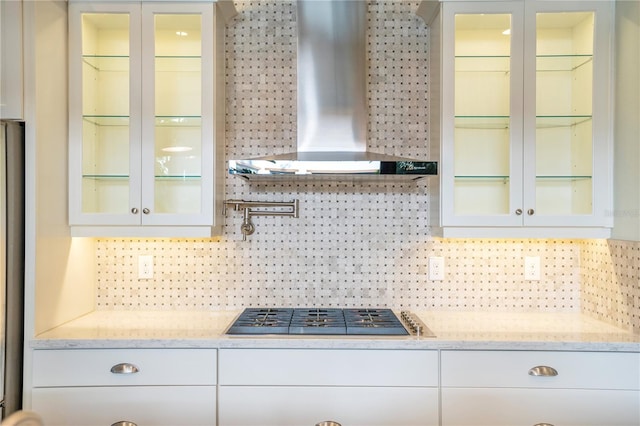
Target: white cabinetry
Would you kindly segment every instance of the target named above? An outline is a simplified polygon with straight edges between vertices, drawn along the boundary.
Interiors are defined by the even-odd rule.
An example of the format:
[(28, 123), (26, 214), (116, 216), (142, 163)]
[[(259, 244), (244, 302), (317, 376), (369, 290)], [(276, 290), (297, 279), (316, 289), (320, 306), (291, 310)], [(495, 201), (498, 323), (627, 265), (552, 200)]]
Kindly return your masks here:
[(342, 424), (369, 426), (384, 425), (438, 425), (438, 368), (437, 351), (411, 350), (313, 350), (309, 349), (291, 350), (263, 349), (221, 349), (219, 361), (219, 424), (227, 426), (237, 425), (286, 426), (312, 425), (323, 421), (332, 420)]
[(23, 119), (23, 62), (22, 1), (1, 1), (0, 6), (0, 119)]
[[(442, 426), (502, 426), (530, 426), (539, 425), (588, 426), (592, 425), (625, 426), (640, 424), (640, 353), (562, 352), (489, 351), (441, 351)], [(532, 375), (535, 368), (539, 375)]]
[(611, 119), (612, 1), (531, 1), (424, 2), (418, 12), (431, 23), (431, 47), (432, 111), (430, 136), (433, 150), (441, 153), (440, 199), (439, 224), (443, 236), (514, 237), (605, 237), (610, 235), (612, 198), (611, 163), (612, 132)]
[(35, 350), (33, 360), (33, 376), (32, 409), (39, 413), (47, 426), (73, 426), (126, 424), (133, 425), (199, 426), (216, 424), (216, 349), (163, 349), (113, 350), (109, 349), (89, 350)]
[(224, 16), (232, 16), (235, 10), (230, 2), (214, 2), (179, 3), (157, 2), (71, 2), (69, 8), (69, 220), (74, 236), (210, 236), (219, 226), (222, 180), (224, 176), (222, 144), (224, 133), (224, 73), (223, 58)]

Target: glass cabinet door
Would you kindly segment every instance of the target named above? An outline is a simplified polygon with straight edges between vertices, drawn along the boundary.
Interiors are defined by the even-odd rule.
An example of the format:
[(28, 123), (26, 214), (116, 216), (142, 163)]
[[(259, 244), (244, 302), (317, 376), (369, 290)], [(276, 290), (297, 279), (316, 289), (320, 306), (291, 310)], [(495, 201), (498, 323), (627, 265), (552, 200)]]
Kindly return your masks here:
[(592, 228), (592, 235), (606, 235), (611, 222), (607, 208), (611, 205), (611, 144), (610, 73), (612, 1), (534, 1), (521, 2), (445, 2), (442, 11), (442, 144), (441, 223), (443, 227), (487, 227)]
[(605, 196), (611, 191), (606, 186), (598, 188), (598, 182), (607, 182), (608, 140), (606, 118), (609, 114), (606, 99), (608, 99), (606, 52), (607, 28), (606, 11), (601, 8), (608, 2), (587, 2), (549, 4), (542, 2), (532, 4), (527, 23), (535, 36), (529, 39), (525, 82), (528, 98), (525, 129), (526, 147), (525, 157), (532, 160), (525, 163), (525, 208), (527, 212), (526, 224), (544, 225), (550, 222), (572, 226), (592, 223), (605, 214), (602, 210), (596, 211), (596, 206), (606, 206)]
[(175, 234), (188, 235), (187, 228), (213, 225), (214, 171), (214, 3), (125, 3), (71, 2), (69, 8), (70, 43), (69, 80), (69, 186), (70, 224), (82, 226), (146, 225), (183, 227)]
[(70, 25), (81, 35), (71, 40), (70, 83), (70, 190), (77, 195), (77, 205), (71, 207), (72, 222), (82, 222), (82, 215), (101, 216), (113, 223), (130, 224), (140, 219), (131, 216), (130, 209), (132, 200), (139, 199), (139, 169), (131, 167), (133, 160), (130, 153), (139, 151), (140, 134), (138, 98), (132, 95), (132, 82), (139, 76), (137, 55), (139, 36), (132, 27), (139, 18), (135, 9), (128, 5), (120, 5), (94, 11), (80, 9), (89, 6), (75, 4), (70, 7), (79, 9), (71, 17)]
[[(517, 5), (488, 3), (483, 3), (477, 13), (467, 4), (456, 11), (456, 3), (451, 3), (449, 18), (453, 29), (449, 36), (453, 43), (453, 57), (450, 61), (454, 78), (451, 84), (443, 80), (443, 85), (452, 84), (453, 102), (448, 105), (446, 95), (443, 101), (443, 111), (453, 116), (453, 130), (447, 135), (447, 128), (443, 129), (444, 142), (443, 155), (450, 155), (453, 165), (452, 188), (443, 191), (443, 198), (452, 197), (448, 204), (452, 210), (449, 215), (445, 214), (450, 225), (472, 224), (477, 218), (486, 224), (507, 224), (518, 220), (512, 213), (521, 202), (521, 170), (517, 159), (521, 158), (522, 130), (521, 107), (522, 70), (521, 51), (518, 46), (522, 39), (521, 12)], [(447, 154), (447, 145), (453, 147)]]
[[(162, 224), (171, 223), (171, 215), (179, 215), (183, 222), (186, 214), (193, 216), (191, 223), (210, 222), (212, 218), (201, 215), (210, 203), (206, 201), (210, 196), (204, 189), (208, 184), (212, 170), (212, 152), (202, 141), (213, 139), (210, 123), (212, 115), (212, 97), (204, 95), (213, 88), (212, 43), (212, 6), (206, 4), (202, 7), (193, 4), (176, 14), (175, 5), (170, 9), (157, 5), (143, 5), (143, 25), (149, 38), (143, 40), (143, 45), (148, 47), (143, 63), (144, 89), (151, 95), (143, 99), (143, 114), (145, 118), (143, 130), (150, 145), (143, 147), (143, 223)], [(208, 56), (202, 52), (211, 52)], [(208, 21), (208, 27), (203, 27)]]

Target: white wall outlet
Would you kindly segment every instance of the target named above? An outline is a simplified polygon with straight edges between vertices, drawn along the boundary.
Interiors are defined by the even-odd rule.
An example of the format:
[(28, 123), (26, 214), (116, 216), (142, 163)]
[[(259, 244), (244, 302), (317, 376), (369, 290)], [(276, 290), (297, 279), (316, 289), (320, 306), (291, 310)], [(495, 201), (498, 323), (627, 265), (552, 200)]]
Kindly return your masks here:
[(444, 280), (444, 268), (445, 266), (444, 257), (436, 256), (430, 256), (429, 259), (429, 279), (432, 281), (440, 281)]
[(540, 256), (525, 256), (525, 268), (524, 272), (525, 280), (529, 280), (540, 281)]
[(153, 255), (140, 255), (138, 259), (138, 279), (149, 279), (153, 278)]

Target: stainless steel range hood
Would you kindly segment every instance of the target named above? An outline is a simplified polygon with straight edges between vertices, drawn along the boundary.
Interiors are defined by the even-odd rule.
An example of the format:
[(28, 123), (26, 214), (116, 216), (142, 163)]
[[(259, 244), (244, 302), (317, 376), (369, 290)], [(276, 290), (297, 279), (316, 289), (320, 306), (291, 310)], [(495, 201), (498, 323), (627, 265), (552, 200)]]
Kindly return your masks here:
[(437, 174), (437, 162), (390, 156), (367, 152), (367, 65), (366, 50), (367, 2), (350, 0), (297, 0), (298, 49), (297, 58), (297, 152), (256, 158), (229, 160), (229, 172), (250, 179), (260, 179), (292, 177), (300, 178), (335, 177), (352, 176), (358, 178), (374, 178), (379, 175), (402, 177), (413, 179)]

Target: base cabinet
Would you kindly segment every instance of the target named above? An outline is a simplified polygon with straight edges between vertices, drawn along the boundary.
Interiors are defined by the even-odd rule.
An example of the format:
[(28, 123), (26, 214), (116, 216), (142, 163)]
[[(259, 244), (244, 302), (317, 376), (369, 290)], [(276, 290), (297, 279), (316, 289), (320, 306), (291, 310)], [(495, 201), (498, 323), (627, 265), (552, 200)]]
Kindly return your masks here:
[(385, 387), (357, 387), (347, 386), (325, 387), (229, 386), (221, 386), (219, 393), (219, 424), (224, 426), (255, 425), (271, 425), (286, 426), (313, 425), (323, 421), (333, 420), (344, 425), (365, 426), (438, 425), (438, 388)]
[(221, 349), (219, 361), (219, 424), (226, 426), (290, 426), (311, 425), (330, 420), (346, 425), (357, 426), (381, 426), (438, 425), (438, 368), (437, 351), (411, 350), (317, 350)]
[(33, 410), (41, 414), (47, 426), (86, 426), (90, 425), (139, 426), (151, 425), (158, 426), (208, 426), (216, 424), (216, 393), (215, 386), (136, 386), (132, 387), (89, 387), (43, 388), (33, 389)]
[(533, 426), (538, 425), (561, 426), (627, 426), (640, 424), (640, 394), (636, 391), (568, 389), (514, 389), (482, 388), (443, 388), (442, 393), (442, 426)]
[(533, 426), (538, 425), (561, 426), (627, 426), (640, 424), (640, 353), (514, 351), (441, 351), (441, 400), (442, 426)]
[(86, 426), (90, 425), (141, 426), (208, 426), (216, 424), (216, 387), (217, 377), (215, 349), (91, 349), (64, 350), (35, 350), (33, 360), (33, 372), (32, 409), (40, 414), (47, 426)]

